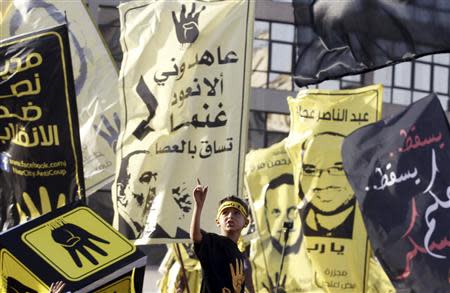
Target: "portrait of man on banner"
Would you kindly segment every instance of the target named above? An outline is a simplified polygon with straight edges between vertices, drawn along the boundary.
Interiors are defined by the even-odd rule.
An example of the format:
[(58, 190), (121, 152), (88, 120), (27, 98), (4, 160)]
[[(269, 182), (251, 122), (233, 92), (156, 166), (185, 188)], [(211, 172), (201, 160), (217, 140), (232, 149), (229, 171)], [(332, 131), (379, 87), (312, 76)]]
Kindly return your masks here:
[[(285, 256), (298, 253), (302, 242), (302, 234), (300, 220), (297, 209), (297, 201), (295, 194), (292, 174), (285, 173), (273, 179), (263, 188), (264, 196), (264, 212), (267, 228), (270, 235), (270, 242), (273, 248), (281, 255), (284, 247), (285, 250)], [(291, 224), (292, 227), (289, 230), (289, 235), (286, 243), (284, 239), (285, 226)]]
[[(153, 172), (148, 163), (147, 165), (149, 152), (144, 150), (138, 150), (132, 152), (123, 158), (121, 162), (117, 182), (118, 190), (117, 199), (119, 214), (119, 226), (124, 234), (128, 237), (137, 237), (144, 229), (143, 225), (149, 212), (156, 194), (157, 172)], [(138, 166), (145, 166), (142, 168), (138, 168), (139, 172), (133, 172)]]
[[(335, 288), (346, 289), (350, 288), (355, 292), (366, 292), (369, 260), (371, 251), (363, 220), (352, 189), (344, 172), (341, 151), (344, 138), (355, 130), (381, 118), (382, 88), (379, 84), (362, 88), (343, 90), (329, 90), (313, 89), (300, 91), (296, 98), (288, 98), (291, 117), (291, 128), (286, 144), (286, 150), (292, 162), (295, 189), (301, 201), (298, 207), (304, 236), (303, 242), (314, 269), (314, 280), (317, 286), (334, 292)], [(339, 271), (339, 277), (333, 272)], [(342, 261), (344, 256), (348, 261)]]
[(345, 238), (352, 238), (355, 206), (355, 202), (354, 193), (346, 178), (340, 153), (343, 140), (345, 136), (339, 133), (330, 131), (316, 133), (305, 140), (302, 145), (301, 164), (299, 186), (299, 195), (306, 203), (301, 213), (304, 225), (303, 229), (306, 236), (311, 236)]

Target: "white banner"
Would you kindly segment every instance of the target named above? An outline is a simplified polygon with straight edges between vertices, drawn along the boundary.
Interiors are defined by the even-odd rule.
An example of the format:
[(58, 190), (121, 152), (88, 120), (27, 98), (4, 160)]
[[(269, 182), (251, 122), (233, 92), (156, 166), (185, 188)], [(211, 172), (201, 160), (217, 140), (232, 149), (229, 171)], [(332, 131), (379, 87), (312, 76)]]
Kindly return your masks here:
[(91, 194), (101, 187), (113, 181), (115, 168), (115, 154), (114, 149), (117, 142), (120, 124), (118, 115), (119, 109), (119, 97), (117, 84), (118, 76), (116, 67), (85, 6), (81, 0), (62, 1), (50, 0), (15, 0), (7, 2), (2, 0), (2, 10), (0, 38), (16, 35), (61, 24), (66, 22), (65, 13), (67, 18), (75, 83), (80, 129), (86, 190), (87, 195)]
[(142, 1), (125, 3), (119, 6), (121, 18), (121, 43), (124, 54), (120, 77), (123, 128), (119, 138), (116, 179), (112, 192), (116, 210), (114, 224), (129, 238), (140, 238), (137, 243), (158, 243), (190, 238), (188, 234), (193, 204), (191, 193), (198, 177), (202, 183), (210, 186), (203, 214), (202, 229), (211, 231), (217, 228), (214, 221), (219, 199), (227, 195), (241, 195), (244, 160), (247, 141), (249, 84), (252, 42), (254, 1), (172, 1)]

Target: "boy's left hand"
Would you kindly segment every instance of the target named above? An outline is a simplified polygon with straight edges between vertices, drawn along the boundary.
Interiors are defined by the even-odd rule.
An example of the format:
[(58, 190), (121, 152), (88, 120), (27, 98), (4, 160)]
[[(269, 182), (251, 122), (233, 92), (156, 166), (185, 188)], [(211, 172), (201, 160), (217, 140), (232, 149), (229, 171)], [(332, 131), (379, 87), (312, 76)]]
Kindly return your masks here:
[(199, 179), (197, 177), (197, 184), (194, 189), (193, 192), (193, 196), (197, 207), (201, 208), (203, 205), (205, 201), (207, 193), (208, 187), (209, 186), (202, 186)]

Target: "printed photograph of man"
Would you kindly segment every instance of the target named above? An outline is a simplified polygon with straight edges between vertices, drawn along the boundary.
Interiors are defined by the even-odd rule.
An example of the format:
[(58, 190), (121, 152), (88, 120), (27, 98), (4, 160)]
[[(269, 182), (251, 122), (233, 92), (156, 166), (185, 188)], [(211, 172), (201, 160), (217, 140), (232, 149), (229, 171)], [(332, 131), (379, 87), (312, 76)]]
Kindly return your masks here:
[(306, 204), (300, 212), (304, 226), (304, 232), (305, 236), (311, 236), (345, 238), (352, 238), (355, 209), (355, 200), (354, 193), (345, 175), (341, 154), (341, 148), (343, 140), (345, 136), (339, 133), (331, 132), (322, 132), (314, 135), (305, 140), (302, 145), (302, 152), (301, 157), (302, 163), (299, 180), (299, 195)]
[(151, 206), (156, 195), (156, 189), (157, 173), (150, 170), (147, 158), (149, 151), (139, 150), (130, 153), (122, 159), (117, 181), (117, 202), (119, 214), (119, 231), (126, 236), (131, 239), (137, 238), (143, 231), (145, 222)]
[[(299, 252), (302, 241), (302, 233), (300, 223), (300, 219), (297, 208), (298, 199), (294, 187), (293, 175), (285, 173), (271, 180), (264, 188), (264, 206), (265, 218), (268, 230), (270, 234), (270, 242), (277, 252), (281, 255), (284, 244), (285, 246), (285, 255), (294, 254)], [(284, 236), (285, 229), (283, 228), (285, 223), (291, 223), (293, 224), (290, 230), (287, 243), (285, 243)]]

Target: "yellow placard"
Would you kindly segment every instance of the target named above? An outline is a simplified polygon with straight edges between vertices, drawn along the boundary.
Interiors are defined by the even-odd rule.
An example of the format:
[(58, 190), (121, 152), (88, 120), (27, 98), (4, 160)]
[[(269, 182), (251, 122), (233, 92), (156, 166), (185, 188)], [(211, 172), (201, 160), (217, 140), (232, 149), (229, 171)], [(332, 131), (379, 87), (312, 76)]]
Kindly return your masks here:
[(368, 266), (370, 254), (370, 247), (362, 217), (353, 192), (344, 172), (341, 154), (341, 148), (344, 138), (358, 128), (381, 119), (382, 87), (376, 85), (357, 89), (332, 91), (328, 90), (308, 90), (300, 92), (297, 98), (288, 98), (291, 117), (291, 129), (285, 145), (293, 165), (295, 189), (301, 200), (299, 207), (305, 239), (306, 250), (314, 268), (314, 280), (317, 285), (325, 290), (335, 292), (363, 292), (367, 291)]
[(0, 282), (0, 288), (1, 292), (26, 292), (30, 293), (37, 292), (48, 292), (49, 287), (43, 282), (31, 271), (7, 250), (3, 248), (0, 252), (1, 275)]
[[(274, 292), (278, 281), (278, 286), (287, 292), (323, 292), (314, 285), (312, 266), (307, 256), (302, 233), (301, 221), (297, 209), (300, 200), (294, 188), (292, 164), (285, 150), (285, 142), (284, 140), (268, 148), (255, 150), (248, 153), (246, 157), (245, 178), (246, 189), (252, 204), (259, 238), (251, 240), (250, 251), (250, 259), (252, 263), (252, 268), (254, 285), (256, 292)], [(283, 227), (286, 222), (292, 222), (286, 242)], [(280, 274), (283, 248), (284, 252), (283, 267)], [(301, 267), (301, 275), (297, 270)]]
[(103, 220), (88, 209), (84, 207), (80, 207), (53, 219), (22, 234), (22, 240), (36, 253), (63, 276), (69, 280), (73, 281), (77, 281), (87, 277), (116, 262), (134, 253), (136, 249), (135, 246), (110, 226)]

